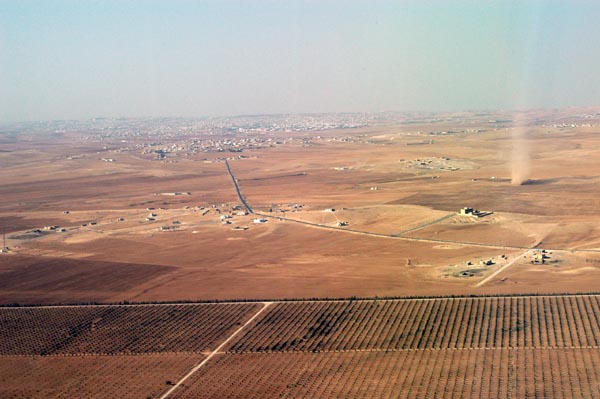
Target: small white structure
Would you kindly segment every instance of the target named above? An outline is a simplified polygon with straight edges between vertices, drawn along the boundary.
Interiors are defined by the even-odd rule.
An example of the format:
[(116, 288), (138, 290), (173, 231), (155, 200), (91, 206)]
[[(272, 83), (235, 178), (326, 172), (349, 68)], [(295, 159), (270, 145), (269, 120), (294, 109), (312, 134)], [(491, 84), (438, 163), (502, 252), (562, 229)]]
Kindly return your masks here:
[(253, 223), (258, 224), (262, 224), (267, 222), (267, 219), (261, 218), (255, 218), (254, 220), (253, 218)]

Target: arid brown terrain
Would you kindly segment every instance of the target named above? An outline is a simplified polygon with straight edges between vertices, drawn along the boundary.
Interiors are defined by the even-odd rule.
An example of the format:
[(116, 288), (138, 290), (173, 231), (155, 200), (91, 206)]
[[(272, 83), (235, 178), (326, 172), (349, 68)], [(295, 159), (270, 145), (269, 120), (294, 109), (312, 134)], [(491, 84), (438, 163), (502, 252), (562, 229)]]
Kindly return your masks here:
[[(446, 117), (447, 121), (313, 132), (277, 133), (289, 139), (276, 146), (260, 146), (239, 152), (176, 152), (161, 159), (137, 149), (130, 141), (79, 132), (2, 134), (0, 223), (6, 232), (8, 252), (0, 255), (0, 300), (4, 303), (68, 303), (86, 301), (154, 301), (232, 299), (563, 292), (595, 290), (600, 264), (600, 163), (598, 126), (572, 124), (555, 126), (552, 118), (533, 114), (530, 126), (518, 127), (465, 117)], [(524, 185), (511, 185), (511, 152), (516, 144), (528, 147), (530, 176)], [(479, 282), (533, 247), (553, 252), (543, 264), (531, 265), (531, 253), (480, 286)], [(241, 192), (256, 214), (246, 214), (226, 167), (227, 158)], [(478, 218), (457, 214), (463, 206), (494, 213)], [(511, 141), (511, 129), (526, 130), (527, 143)], [(186, 136), (171, 139), (178, 143), (192, 140)], [(252, 223), (255, 218), (264, 218), (266, 223)], [(488, 259), (494, 264), (481, 266)]]
[(344, 397), (597, 397), (600, 332), (597, 293), (600, 288), (600, 110), (591, 108), (510, 113), (462, 113), (390, 117), (353, 128), (271, 130), (252, 127), (198, 129), (172, 121), (96, 121), (85, 124), (14, 125), (0, 128), (0, 226), (7, 242), (0, 256), (0, 318), (0, 398), (43, 397)]

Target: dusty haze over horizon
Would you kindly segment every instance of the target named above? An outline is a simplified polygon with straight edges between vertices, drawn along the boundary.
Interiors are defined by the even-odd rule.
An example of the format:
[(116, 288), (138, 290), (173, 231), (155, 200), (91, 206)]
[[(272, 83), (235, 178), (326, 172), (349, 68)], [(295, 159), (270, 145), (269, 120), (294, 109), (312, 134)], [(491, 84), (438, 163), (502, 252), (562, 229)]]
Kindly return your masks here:
[(293, 1), (281, 3), (267, 1), (143, 2), (125, 1), (87, 2), (83, 3), (64, 1), (32, 2), (5, 1), (0, 3), (0, 122), (55, 119), (82, 119), (98, 116), (218, 116), (248, 114), (403, 111), (456, 111), (468, 109), (512, 109), (600, 105), (600, 52), (595, 38), (600, 37), (600, 4), (589, 1), (495, 1), (487, 2), (467, 1), (335, 2)]

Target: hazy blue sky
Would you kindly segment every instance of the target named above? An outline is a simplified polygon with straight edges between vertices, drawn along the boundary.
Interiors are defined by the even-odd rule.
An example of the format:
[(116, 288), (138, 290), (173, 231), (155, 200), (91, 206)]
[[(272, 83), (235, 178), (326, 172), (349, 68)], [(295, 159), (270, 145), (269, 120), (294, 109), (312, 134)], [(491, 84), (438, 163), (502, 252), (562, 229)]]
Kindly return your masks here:
[(79, 118), (98, 116), (192, 116), (264, 113), (405, 110), (449, 110), (600, 105), (600, 1), (449, 1), (249, 1), (46, 1), (0, 1), (0, 121)]

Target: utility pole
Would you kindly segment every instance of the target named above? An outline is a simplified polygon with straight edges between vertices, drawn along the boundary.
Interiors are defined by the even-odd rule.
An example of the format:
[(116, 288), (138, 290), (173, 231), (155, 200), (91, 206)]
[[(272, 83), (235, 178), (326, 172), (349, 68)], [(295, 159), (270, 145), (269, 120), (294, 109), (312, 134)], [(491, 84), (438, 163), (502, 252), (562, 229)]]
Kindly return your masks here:
[(6, 233), (4, 225), (2, 229), (3, 237), (3, 241), (2, 252), (7, 252), (8, 250), (8, 248), (6, 244)]

